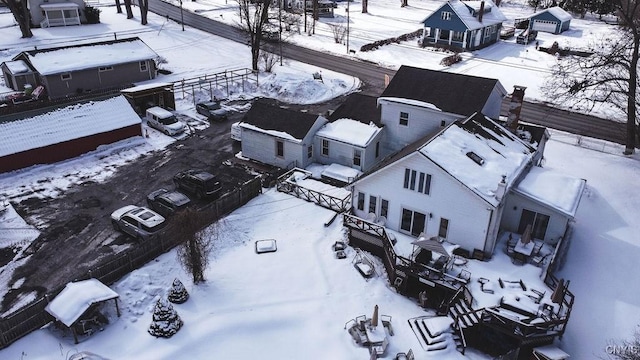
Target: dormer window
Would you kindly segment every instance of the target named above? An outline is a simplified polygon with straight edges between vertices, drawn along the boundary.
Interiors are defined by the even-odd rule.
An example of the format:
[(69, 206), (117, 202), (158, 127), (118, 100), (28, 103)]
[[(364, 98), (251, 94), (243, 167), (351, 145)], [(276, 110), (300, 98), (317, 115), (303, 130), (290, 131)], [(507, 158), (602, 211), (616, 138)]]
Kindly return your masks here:
[(481, 166), (483, 165), (485, 161), (482, 157), (477, 154), (473, 152), (468, 152), (465, 154), (477, 164)]

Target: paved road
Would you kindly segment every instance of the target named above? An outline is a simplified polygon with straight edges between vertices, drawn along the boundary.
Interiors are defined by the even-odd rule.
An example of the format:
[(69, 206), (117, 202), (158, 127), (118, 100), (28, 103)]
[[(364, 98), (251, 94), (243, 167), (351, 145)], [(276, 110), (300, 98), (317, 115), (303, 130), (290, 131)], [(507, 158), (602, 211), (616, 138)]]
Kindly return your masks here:
[[(544, 104), (524, 102), (521, 112), (521, 120), (551, 128), (614, 142), (621, 144), (625, 144), (625, 124), (592, 116), (557, 109)], [(375, 64), (359, 60), (349, 55), (337, 56), (287, 43), (282, 43), (282, 50), (283, 57), (357, 77), (363, 82), (362, 92), (374, 96), (380, 95), (384, 89), (384, 76), (389, 74), (390, 78), (395, 74), (395, 70), (381, 67)], [(247, 42), (247, 36), (240, 30), (234, 27), (184, 10), (184, 24), (237, 42)], [(149, 5), (150, 11), (180, 22), (180, 8), (159, 0), (150, 0)], [(508, 97), (503, 104), (502, 114), (507, 115), (508, 103)]]

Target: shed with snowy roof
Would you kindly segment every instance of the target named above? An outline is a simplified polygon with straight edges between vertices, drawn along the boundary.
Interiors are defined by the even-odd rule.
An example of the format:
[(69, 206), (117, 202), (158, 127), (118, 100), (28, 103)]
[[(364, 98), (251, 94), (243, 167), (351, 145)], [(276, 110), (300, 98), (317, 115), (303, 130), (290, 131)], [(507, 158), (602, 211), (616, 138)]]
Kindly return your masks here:
[(142, 135), (141, 119), (131, 107), (126, 99), (122, 95), (104, 100), (84, 102), (58, 109), (36, 116), (0, 123), (0, 172), (6, 172), (38, 164), (47, 164), (69, 159), (96, 149), (100, 146), (112, 143), (135, 136)]
[(429, 44), (444, 45), (459, 48), (465, 50), (474, 50), (486, 47), (498, 41), (503, 22), (507, 20), (497, 6), (491, 0), (471, 1), (449, 0), (422, 21), (424, 28), (422, 40), (423, 45)]
[[(6, 84), (17, 91), (22, 91), (26, 82), (23, 78), (36, 83), (29, 83), (34, 88), (39, 85), (43, 85), (50, 99), (62, 98), (80, 94), (118, 89), (130, 86), (134, 83), (156, 78), (156, 65), (155, 60), (159, 56), (138, 37), (42, 49), (36, 49), (22, 52), (15, 56), (11, 62), (4, 63), (2, 69)], [(29, 73), (36, 73), (35, 77), (28, 77)]]

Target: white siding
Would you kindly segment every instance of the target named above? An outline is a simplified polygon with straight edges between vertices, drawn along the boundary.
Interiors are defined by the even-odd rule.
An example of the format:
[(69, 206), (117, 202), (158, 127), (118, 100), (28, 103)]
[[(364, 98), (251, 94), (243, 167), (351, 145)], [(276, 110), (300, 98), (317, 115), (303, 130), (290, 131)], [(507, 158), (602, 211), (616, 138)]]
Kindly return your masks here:
[(502, 93), (498, 88), (503, 88), (500, 86), (496, 85), (481, 111), (485, 115), (490, 118), (495, 119), (499, 119), (501, 108), (502, 103), (503, 99), (506, 94)]
[[(325, 138), (320, 136), (315, 136), (314, 145), (314, 155), (318, 163), (327, 165), (335, 163), (363, 171), (366, 171), (382, 159), (384, 155), (382, 143), (380, 145), (380, 153), (378, 157), (375, 156), (376, 144), (378, 141), (382, 142), (382, 131), (381, 130), (366, 148), (364, 148), (350, 144)], [(361, 151), (361, 161), (359, 166), (353, 165), (353, 156), (356, 149)], [(329, 152), (328, 156), (322, 155), (322, 143), (323, 139), (329, 141)]]
[[(306, 159), (306, 147), (303, 148), (302, 144), (279, 138), (247, 128), (242, 128), (242, 139), (241, 143), (243, 156), (263, 163), (285, 168), (292, 166), (298, 166), (304, 162), (303, 153)], [(282, 140), (284, 144), (284, 157), (276, 156), (276, 139)]]
[(563, 237), (569, 221), (569, 217), (543, 205), (514, 192), (508, 193), (504, 212), (501, 223), (501, 229), (506, 231), (517, 232), (521, 217), (522, 210), (525, 209), (538, 213), (551, 216), (549, 222), (545, 236), (544, 241), (554, 244), (558, 241), (560, 237)]
[[(428, 134), (435, 133), (443, 128), (440, 122), (445, 121), (445, 126), (462, 117), (428, 108), (403, 104), (381, 100), (381, 121), (385, 128), (386, 133), (384, 147), (386, 152), (388, 153), (397, 151), (409, 144)], [(400, 117), (400, 112), (405, 112), (409, 114), (408, 126), (400, 125), (399, 121)]]
[[(364, 211), (360, 211), (354, 206), (355, 215), (365, 218), (369, 211), (369, 195), (378, 196), (376, 214), (379, 215), (381, 198), (389, 200), (389, 213), (387, 217), (386, 227), (396, 231), (400, 231), (402, 208), (418, 211), (427, 215), (427, 219), (425, 233), (429, 236), (434, 236), (438, 234), (440, 219), (445, 218), (449, 220), (447, 240), (468, 250), (479, 249), (485, 249), (488, 227), (492, 216), (493, 208), (474, 194), (419, 153), (414, 153), (386, 168), (356, 183), (353, 190), (354, 202), (357, 206), (357, 193), (362, 191), (365, 195)], [(432, 175), (430, 195), (403, 188), (405, 167)]]

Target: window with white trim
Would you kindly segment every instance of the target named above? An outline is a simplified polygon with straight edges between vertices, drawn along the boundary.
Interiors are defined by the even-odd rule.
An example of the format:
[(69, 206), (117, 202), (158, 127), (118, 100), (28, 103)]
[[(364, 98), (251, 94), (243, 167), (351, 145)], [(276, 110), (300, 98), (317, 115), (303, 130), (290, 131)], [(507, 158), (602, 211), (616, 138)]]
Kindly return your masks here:
[(405, 126), (409, 125), (408, 124), (409, 118), (409, 114), (406, 112), (400, 112), (399, 120), (399, 124)]
[(307, 156), (310, 160), (313, 156), (313, 145), (309, 145), (307, 148)]
[(441, 14), (441, 20), (447, 20), (445, 21), (451, 20), (451, 12), (446, 11), (442, 11)]
[(369, 202), (369, 213), (373, 213), (374, 214), (376, 213), (377, 205), (377, 197), (372, 195), (370, 195)]
[(71, 80), (72, 78), (72, 77), (71, 73), (62, 73), (60, 76), (62, 81)]
[(139, 66), (140, 64), (140, 71), (143, 72), (147, 71), (148, 70), (148, 66), (147, 61), (140, 61)]
[(365, 195), (363, 192), (359, 192), (358, 195), (357, 202), (357, 206), (358, 210), (364, 210)]
[(328, 156), (329, 154), (329, 142), (327, 139), (323, 139), (322, 142), (322, 147), (321, 152), (323, 156)]
[(441, 238), (446, 239), (447, 237), (448, 230), (449, 224), (449, 220), (445, 218), (441, 218), (440, 221), (438, 236)]
[(284, 142), (280, 140), (276, 140), (276, 156), (279, 157), (284, 157)]
[(106, 66), (102, 67), (99, 67), (98, 70), (100, 72), (112, 71), (113, 69), (113, 67), (111, 66)]
[(420, 192), (429, 195), (430, 191), (432, 176), (429, 174), (406, 168), (405, 171), (403, 187), (407, 189)]
[(380, 212), (380, 216), (387, 218), (388, 217), (389, 201), (385, 199), (381, 199), (381, 205)]
[(354, 149), (353, 158), (353, 165), (355, 166), (359, 166), (361, 165), (361, 161), (362, 151), (358, 149)]

